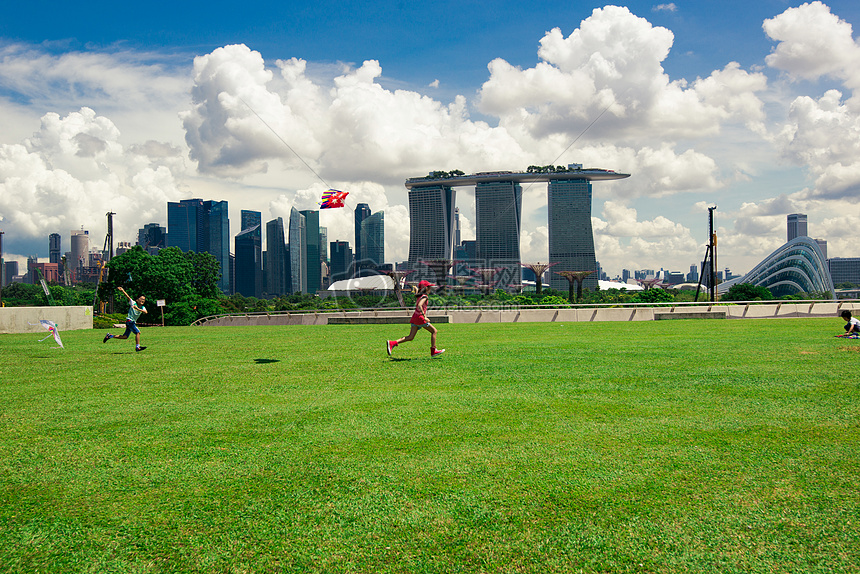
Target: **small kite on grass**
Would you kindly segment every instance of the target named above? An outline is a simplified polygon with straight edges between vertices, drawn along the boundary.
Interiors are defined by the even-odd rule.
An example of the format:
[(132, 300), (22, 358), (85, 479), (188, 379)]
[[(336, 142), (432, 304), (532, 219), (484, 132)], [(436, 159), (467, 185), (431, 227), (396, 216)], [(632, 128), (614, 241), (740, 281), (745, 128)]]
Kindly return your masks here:
[[(46, 340), (52, 335), (59, 347), (51, 347), (54, 348), (64, 348), (63, 344), (60, 337), (59, 332), (57, 325), (53, 321), (47, 320), (40, 320), (40, 325), (49, 331), (49, 335), (39, 340), (40, 342)], [(37, 324), (28, 323), (31, 325), (35, 325)]]
[(344, 207), (345, 206), (344, 202), (349, 192), (340, 191), (338, 190), (330, 189), (322, 193), (322, 201), (318, 202), (321, 209), (336, 208)]

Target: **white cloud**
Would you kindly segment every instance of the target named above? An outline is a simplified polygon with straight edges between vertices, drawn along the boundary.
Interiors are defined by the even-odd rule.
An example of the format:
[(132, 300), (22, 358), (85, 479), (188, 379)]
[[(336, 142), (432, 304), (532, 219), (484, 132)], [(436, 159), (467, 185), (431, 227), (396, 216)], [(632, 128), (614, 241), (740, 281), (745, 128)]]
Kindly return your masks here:
[[(165, 161), (164, 152), (173, 148), (154, 143), (126, 150), (118, 142), (120, 132), (111, 121), (86, 108), (63, 117), (53, 113), (44, 115), (40, 130), (23, 144), (0, 144), (0, 211), (3, 215), (7, 237), (45, 237), (54, 231), (63, 235), (85, 223), (102, 222), (107, 210), (116, 211), (116, 229), (126, 237), (133, 236), (144, 223), (161, 219), (167, 201), (177, 199), (179, 192), (172, 169), (181, 169), (182, 163), (174, 156)], [(106, 223), (90, 230), (95, 237), (104, 233)], [(152, 157), (146, 154), (152, 151), (161, 151)]]
[(764, 22), (763, 28), (767, 35), (779, 43), (766, 60), (769, 66), (782, 70), (795, 78), (815, 80), (822, 76), (830, 76), (845, 80), (848, 87), (856, 90), (860, 85), (860, 46), (853, 38), (852, 26), (830, 12), (830, 8), (818, 0), (795, 8), (790, 8), (781, 14)]
[(675, 12), (678, 10), (676, 5), (673, 3), (667, 3), (665, 4), (659, 4), (653, 7), (652, 11), (658, 12), (662, 11), (671, 12)]

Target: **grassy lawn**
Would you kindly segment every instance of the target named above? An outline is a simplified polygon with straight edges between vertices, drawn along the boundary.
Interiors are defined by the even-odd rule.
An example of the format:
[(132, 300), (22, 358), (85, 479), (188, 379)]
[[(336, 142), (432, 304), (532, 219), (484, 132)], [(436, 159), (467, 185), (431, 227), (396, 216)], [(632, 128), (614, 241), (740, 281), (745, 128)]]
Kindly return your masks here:
[(387, 357), (383, 341), (407, 333), (404, 325), (240, 328), (145, 328), (142, 353), (135, 353), (132, 340), (101, 342), (104, 331), (62, 332), (66, 350), (54, 349), (40, 334), (0, 335), (0, 572), (237, 572), (860, 572), (860, 342), (833, 338), (844, 322), (834, 319), (551, 324), (440, 325), (439, 344), (449, 350), (439, 359), (429, 359), (426, 331)]

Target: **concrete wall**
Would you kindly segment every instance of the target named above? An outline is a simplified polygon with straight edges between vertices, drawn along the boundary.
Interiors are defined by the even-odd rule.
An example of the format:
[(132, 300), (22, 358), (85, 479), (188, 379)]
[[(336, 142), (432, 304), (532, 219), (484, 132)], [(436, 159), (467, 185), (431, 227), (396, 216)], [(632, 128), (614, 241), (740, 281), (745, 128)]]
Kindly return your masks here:
[[(842, 310), (848, 310), (860, 318), (860, 302), (849, 302), (793, 303), (780, 303), (737, 305), (681, 305), (666, 307), (637, 307), (623, 308), (603, 307), (593, 308), (533, 309), (524, 307), (519, 309), (457, 309), (443, 308), (431, 310), (428, 315), (432, 323), (445, 321), (453, 323), (503, 323), (629, 321), (651, 321), (656, 319), (679, 318), (701, 319), (706, 317), (736, 319), (816, 317), (837, 317)], [(329, 318), (362, 319), (351, 322), (360, 323), (400, 323), (408, 321), (412, 311), (380, 309), (363, 311), (268, 315), (239, 315), (206, 319), (200, 323), (209, 326), (288, 325), (326, 325)]]
[(41, 320), (50, 320), (57, 324), (60, 333), (71, 330), (93, 329), (93, 312), (90, 306), (48, 306), (44, 307), (0, 307), (0, 334), (15, 333), (46, 332), (39, 322)]
[(542, 322), (580, 322), (603, 321), (645, 321), (654, 320), (653, 308), (609, 308), (587, 309), (531, 309), (523, 308), (507, 310), (446, 310), (447, 314), (451, 316), (451, 323), (504, 323), (515, 322), (519, 323)]

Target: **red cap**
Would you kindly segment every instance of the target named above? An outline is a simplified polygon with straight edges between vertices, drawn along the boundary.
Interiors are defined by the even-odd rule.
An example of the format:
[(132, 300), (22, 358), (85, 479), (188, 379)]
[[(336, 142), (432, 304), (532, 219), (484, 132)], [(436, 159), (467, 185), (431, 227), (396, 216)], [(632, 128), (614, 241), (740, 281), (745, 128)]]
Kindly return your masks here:
[(431, 287), (435, 287), (437, 285), (432, 284), (429, 282), (425, 280), (421, 280), (418, 284), (419, 288)]

